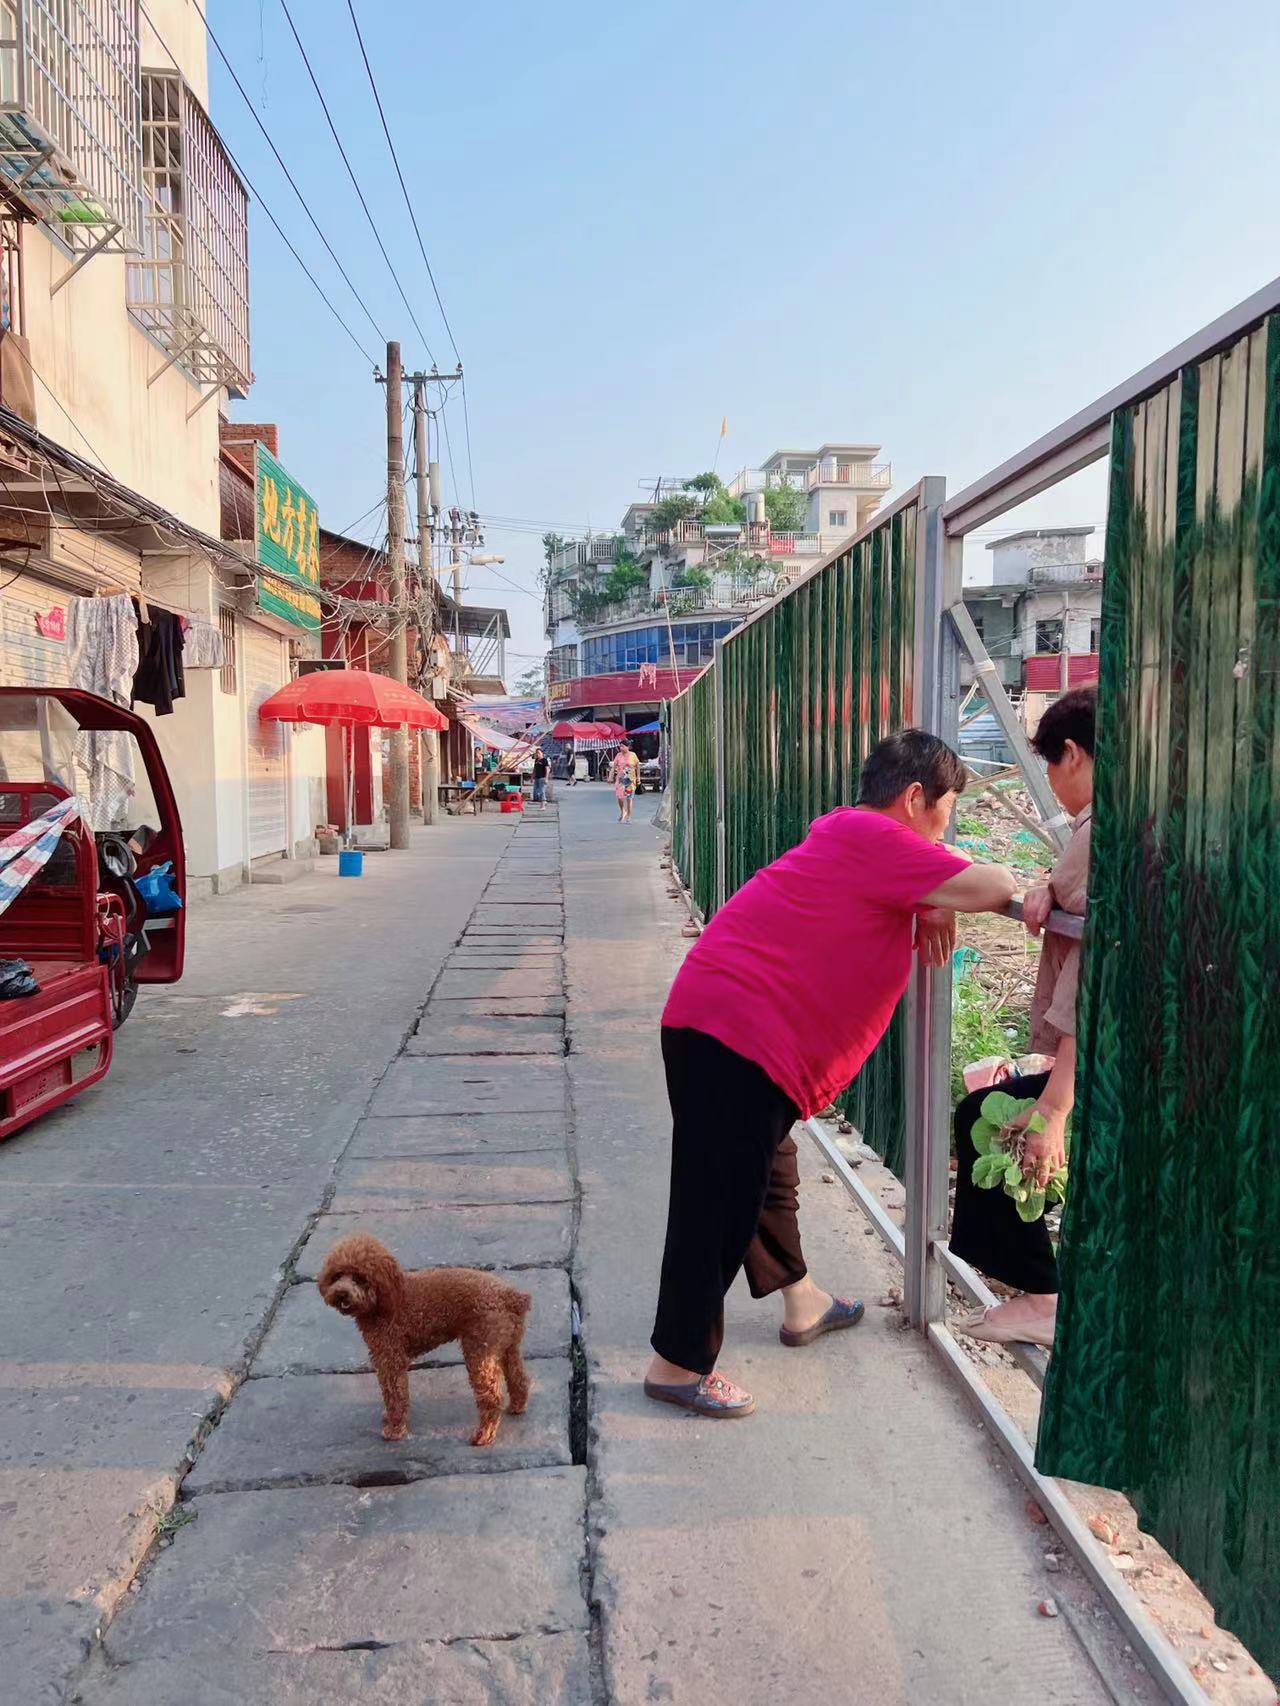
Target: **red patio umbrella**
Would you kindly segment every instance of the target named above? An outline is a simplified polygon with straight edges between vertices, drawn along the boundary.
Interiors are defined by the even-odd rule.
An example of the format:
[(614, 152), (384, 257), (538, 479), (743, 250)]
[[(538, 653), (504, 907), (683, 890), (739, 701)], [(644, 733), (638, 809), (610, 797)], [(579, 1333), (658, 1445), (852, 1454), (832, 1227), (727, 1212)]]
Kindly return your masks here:
[(355, 727), (446, 729), (449, 722), (426, 697), (392, 678), (363, 670), (310, 671), (277, 690), (259, 706), (259, 719), (342, 727), (343, 731), (344, 796), (346, 819), (344, 839), (349, 842), (353, 812), (353, 776), (351, 760)]
[(438, 730), (448, 728), (448, 720), (423, 695), (387, 676), (358, 669), (308, 672), (273, 693), (259, 709), (260, 719), (333, 725), (392, 728), (407, 727)]

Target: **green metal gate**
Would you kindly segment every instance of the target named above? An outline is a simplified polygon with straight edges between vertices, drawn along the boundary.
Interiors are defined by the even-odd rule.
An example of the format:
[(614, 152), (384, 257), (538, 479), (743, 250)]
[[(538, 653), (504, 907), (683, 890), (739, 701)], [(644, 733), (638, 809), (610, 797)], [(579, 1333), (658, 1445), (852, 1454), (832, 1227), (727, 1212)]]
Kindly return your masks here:
[[(915, 661), (918, 503), (913, 494), (854, 544), (783, 595), (723, 641), (717, 662), (672, 705), (673, 857), (703, 916), (709, 917), (717, 904), (717, 784), (716, 695), (720, 695), (723, 895), (728, 897), (762, 867), (802, 840), (812, 819), (839, 805), (854, 803), (861, 764), (877, 739), (911, 722), (916, 701)], [(904, 1117), (904, 1018), (902, 1010), (846, 1097), (847, 1115), (896, 1172), (902, 1172)]]
[(1280, 315), (1113, 418), (1092, 868), (1080, 1032), (1082, 1071), (1062, 1254), (1065, 1308), (1047, 1383), (1037, 1463), (1046, 1472), (1131, 1491), (1143, 1522), (1174, 1554), (1266, 1667), (1280, 1672), (1280, 1190), (1276, 1106), (1280, 1060), (1280, 434)]

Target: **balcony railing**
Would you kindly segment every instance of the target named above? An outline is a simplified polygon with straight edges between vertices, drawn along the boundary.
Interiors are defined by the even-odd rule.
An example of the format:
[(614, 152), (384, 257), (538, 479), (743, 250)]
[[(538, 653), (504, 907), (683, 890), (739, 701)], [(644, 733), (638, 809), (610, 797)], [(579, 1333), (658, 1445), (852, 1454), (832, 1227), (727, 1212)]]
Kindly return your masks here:
[(197, 382), (225, 385), (241, 396), (250, 384), (247, 228), (247, 193), (201, 105), (176, 71), (147, 71), (142, 74), (144, 177), (148, 193), (142, 257), (128, 262), (127, 300), (131, 314)]
[(102, 249), (137, 249), (144, 227), (137, 0), (0, 0), (0, 169), (11, 189), (83, 259)]
[(1103, 565), (1099, 562), (1084, 563), (1078, 562), (1061, 562), (1063, 563), (1033, 565), (1028, 573), (1031, 585), (1077, 585), (1100, 587), (1103, 579)]
[(639, 591), (624, 599), (601, 607), (579, 623), (585, 636), (623, 622), (644, 618), (664, 620), (669, 611), (673, 617), (705, 612), (737, 612), (750, 609), (772, 597), (777, 589), (776, 576), (766, 574), (758, 577), (717, 577), (711, 586), (674, 587), (658, 593)]
[(891, 464), (825, 459), (809, 470), (805, 480), (807, 488), (812, 489), (820, 485), (836, 485), (858, 490), (885, 490), (892, 484)]
[(817, 533), (788, 532), (768, 535), (768, 551), (771, 556), (823, 555), (824, 535)]
[(613, 562), (618, 546), (627, 542), (620, 536), (602, 535), (583, 540), (567, 542), (551, 559), (551, 575), (571, 573), (578, 569)]

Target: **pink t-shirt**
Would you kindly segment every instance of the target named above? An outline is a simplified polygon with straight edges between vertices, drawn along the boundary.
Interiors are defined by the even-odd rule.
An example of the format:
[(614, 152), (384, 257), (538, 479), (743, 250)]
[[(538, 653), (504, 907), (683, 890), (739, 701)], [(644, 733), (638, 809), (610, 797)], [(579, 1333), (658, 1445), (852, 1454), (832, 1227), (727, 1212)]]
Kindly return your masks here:
[(930, 843), (895, 820), (872, 810), (842, 807), (814, 821), (804, 841), (757, 874), (714, 915), (679, 971), (662, 1017), (663, 1026), (697, 1029), (759, 1065), (807, 1117), (825, 1106), (851, 1083), (884, 1033), (907, 985), (911, 964), (914, 910), (925, 897), (967, 865), (944, 845)]

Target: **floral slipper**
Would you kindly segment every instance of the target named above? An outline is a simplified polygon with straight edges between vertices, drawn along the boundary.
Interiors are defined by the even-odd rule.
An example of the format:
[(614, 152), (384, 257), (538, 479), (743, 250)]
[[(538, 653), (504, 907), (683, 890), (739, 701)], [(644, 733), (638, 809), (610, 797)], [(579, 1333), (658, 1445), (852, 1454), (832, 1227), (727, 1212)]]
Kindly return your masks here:
[(854, 1327), (860, 1322), (864, 1314), (864, 1304), (859, 1300), (849, 1300), (834, 1298), (830, 1307), (816, 1324), (802, 1331), (795, 1331), (783, 1326), (779, 1331), (780, 1340), (783, 1345), (793, 1348), (805, 1346), (827, 1333)]
[(696, 1383), (662, 1384), (646, 1379), (644, 1383), (645, 1394), (656, 1401), (670, 1404), (697, 1414), (718, 1418), (732, 1418), (750, 1415), (754, 1411), (755, 1401), (750, 1394), (714, 1372), (704, 1376)]

